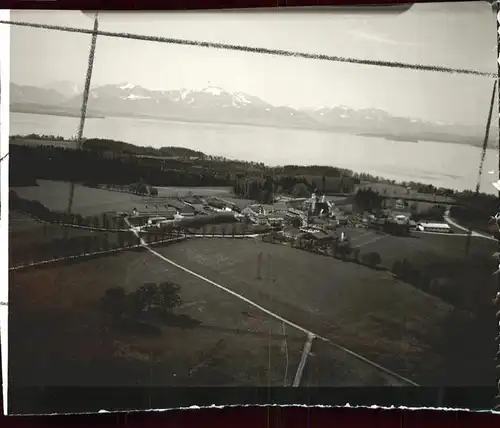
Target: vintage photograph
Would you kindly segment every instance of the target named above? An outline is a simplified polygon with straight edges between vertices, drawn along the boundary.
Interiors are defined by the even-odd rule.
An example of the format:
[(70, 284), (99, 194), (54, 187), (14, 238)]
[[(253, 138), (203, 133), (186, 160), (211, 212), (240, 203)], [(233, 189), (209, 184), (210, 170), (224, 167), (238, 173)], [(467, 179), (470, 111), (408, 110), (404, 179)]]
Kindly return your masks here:
[[(181, 389), (213, 388), (213, 403), (230, 403), (239, 388), (334, 388), (407, 390), (420, 388), (491, 387), (494, 400), (497, 322), (492, 301), (497, 288), (498, 189), (498, 119), (496, 14), (487, 2), (417, 4), (403, 10), (374, 13), (366, 11), (127, 13), (64, 11), (10, 11), (10, 32), (9, 263), (9, 388), (63, 388), (87, 390), (103, 388)], [(39, 402), (11, 399), (13, 412), (40, 412)], [(199, 405), (194, 394), (185, 404)], [(154, 406), (146, 399), (136, 407)], [(218, 389), (227, 396), (215, 399)]]

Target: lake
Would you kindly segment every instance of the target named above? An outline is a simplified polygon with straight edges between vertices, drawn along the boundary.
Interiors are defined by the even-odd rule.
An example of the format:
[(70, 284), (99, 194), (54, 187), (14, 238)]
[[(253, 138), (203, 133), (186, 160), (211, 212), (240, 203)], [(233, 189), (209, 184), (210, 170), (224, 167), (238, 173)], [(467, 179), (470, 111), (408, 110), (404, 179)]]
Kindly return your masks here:
[[(327, 165), (350, 169), (357, 172), (364, 172), (400, 181), (416, 181), (459, 190), (474, 189), (476, 184), (481, 153), (481, 148), (458, 144), (431, 142), (394, 142), (379, 138), (320, 131), (288, 129), (240, 125), (194, 123), (149, 119), (138, 119), (109, 117), (104, 119), (86, 119), (84, 136), (88, 138), (105, 138), (118, 140), (141, 146), (150, 146), (158, 148), (164, 146), (177, 146), (201, 151), (207, 154), (274, 165), (294, 164), (299, 165)], [(10, 135), (25, 135), (30, 133), (59, 135), (68, 138), (76, 135), (79, 118), (17, 113), (11, 113)], [(496, 150), (488, 149), (485, 160), (481, 185), (481, 192), (497, 193), (491, 183), (498, 178), (498, 156)]]

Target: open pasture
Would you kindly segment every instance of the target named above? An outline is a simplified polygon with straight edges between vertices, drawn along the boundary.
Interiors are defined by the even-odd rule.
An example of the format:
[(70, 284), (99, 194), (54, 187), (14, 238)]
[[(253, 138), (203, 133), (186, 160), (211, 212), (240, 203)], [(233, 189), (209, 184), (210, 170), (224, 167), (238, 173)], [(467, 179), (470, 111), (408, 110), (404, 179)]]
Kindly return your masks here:
[[(145, 251), (128, 253), (69, 264), (10, 273), (11, 293), (11, 374), (17, 385), (45, 385), (49, 384), (89, 386), (150, 385), (179, 386), (290, 386), (295, 380), (307, 337), (304, 332), (276, 319), (238, 298), (170, 265)], [(122, 287), (127, 294), (133, 292), (146, 283), (157, 283), (168, 280), (180, 286), (180, 304), (166, 322), (157, 319), (134, 330), (116, 330), (102, 311), (99, 303), (108, 288)], [(327, 358), (345, 375), (342, 379), (328, 378), (331, 385), (398, 385), (402, 382), (333, 347), (327, 346)], [(326, 382), (318, 373), (308, 373), (308, 383)], [(29, 369), (16, 363), (29, 358)], [(314, 355), (318, 359), (323, 352), (321, 346)]]
[[(102, 189), (91, 188), (77, 184), (75, 188), (72, 211), (84, 215), (97, 215), (109, 211), (132, 211), (134, 207), (141, 211), (149, 211), (154, 210), (154, 205), (168, 203), (168, 198), (192, 195), (207, 196), (231, 196), (230, 189), (226, 188), (206, 188), (202, 187), (194, 188), (181, 188), (171, 187), (159, 188), (158, 197), (140, 196), (128, 193)], [(21, 198), (38, 201), (51, 210), (64, 211), (68, 209), (70, 190), (70, 183), (58, 181), (44, 180), (38, 180), (38, 186), (17, 187), (13, 189)]]
[(267, 244), (257, 241), (246, 241), (226, 240), (218, 242), (204, 240), (186, 242), (158, 251), (170, 259), (235, 291), (271, 310), (311, 330), (375, 360), (375, 361), (404, 375), (414, 374), (421, 382), (438, 377), (449, 378), (454, 370), (445, 370), (446, 358), (443, 351), (436, 345), (447, 333), (442, 329), (448, 318), (454, 316), (455, 308), (438, 298), (423, 292), (408, 284), (396, 280), (388, 273), (279, 245)]

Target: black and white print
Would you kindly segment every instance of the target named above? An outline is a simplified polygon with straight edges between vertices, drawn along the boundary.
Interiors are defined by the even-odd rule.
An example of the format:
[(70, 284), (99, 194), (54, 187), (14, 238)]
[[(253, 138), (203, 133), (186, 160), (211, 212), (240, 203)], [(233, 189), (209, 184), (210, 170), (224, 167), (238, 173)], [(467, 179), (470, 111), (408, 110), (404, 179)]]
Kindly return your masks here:
[[(494, 387), (496, 326), (492, 298), (497, 291), (496, 262), (498, 227), (492, 215), (498, 211), (498, 132), (496, 16), (489, 3), (418, 4), (402, 11), (382, 13), (329, 11), (316, 12), (108, 13), (11, 11), (9, 202), (9, 388), (144, 388), (232, 390), (227, 387), (277, 389), (382, 388), (396, 392), (433, 387)], [(12, 399), (14, 412), (36, 412), (31, 408)]]

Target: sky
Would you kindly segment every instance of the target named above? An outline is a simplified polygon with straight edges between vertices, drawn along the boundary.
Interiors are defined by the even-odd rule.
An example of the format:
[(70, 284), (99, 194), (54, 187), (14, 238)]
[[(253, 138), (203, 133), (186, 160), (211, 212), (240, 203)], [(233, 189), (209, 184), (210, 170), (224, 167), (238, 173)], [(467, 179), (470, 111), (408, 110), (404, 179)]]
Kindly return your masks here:
[[(98, 37), (92, 84), (97, 85), (129, 82), (153, 89), (197, 89), (209, 86), (217, 86), (232, 92), (238, 91), (257, 96), (273, 104), (297, 107), (315, 107), (344, 105), (354, 108), (379, 108), (396, 115), (484, 127), (493, 83), (491, 78), (337, 63), (311, 59), (292, 58), (104, 37)], [(100, 16), (100, 30), (226, 43), (375, 60), (383, 60), (472, 69), (495, 73), (497, 69), (496, 52), (496, 16), (487, 2), (465, 2), (467, 3), (419, 4), (400, 14), (332, 11), (285, 12), (277, 9), (270, 12), (181, 12), (171, 13), (103, 12)], [(70, 80), (83, 86), (91, 36), (12, 26), (11, 34), (11, 80), (18, 84), (41, 85), (60, 80)], [(11, 11), (12, 20), (71, 26), (92, 29), (93, 15), (75, 11), (20, 11)]]

